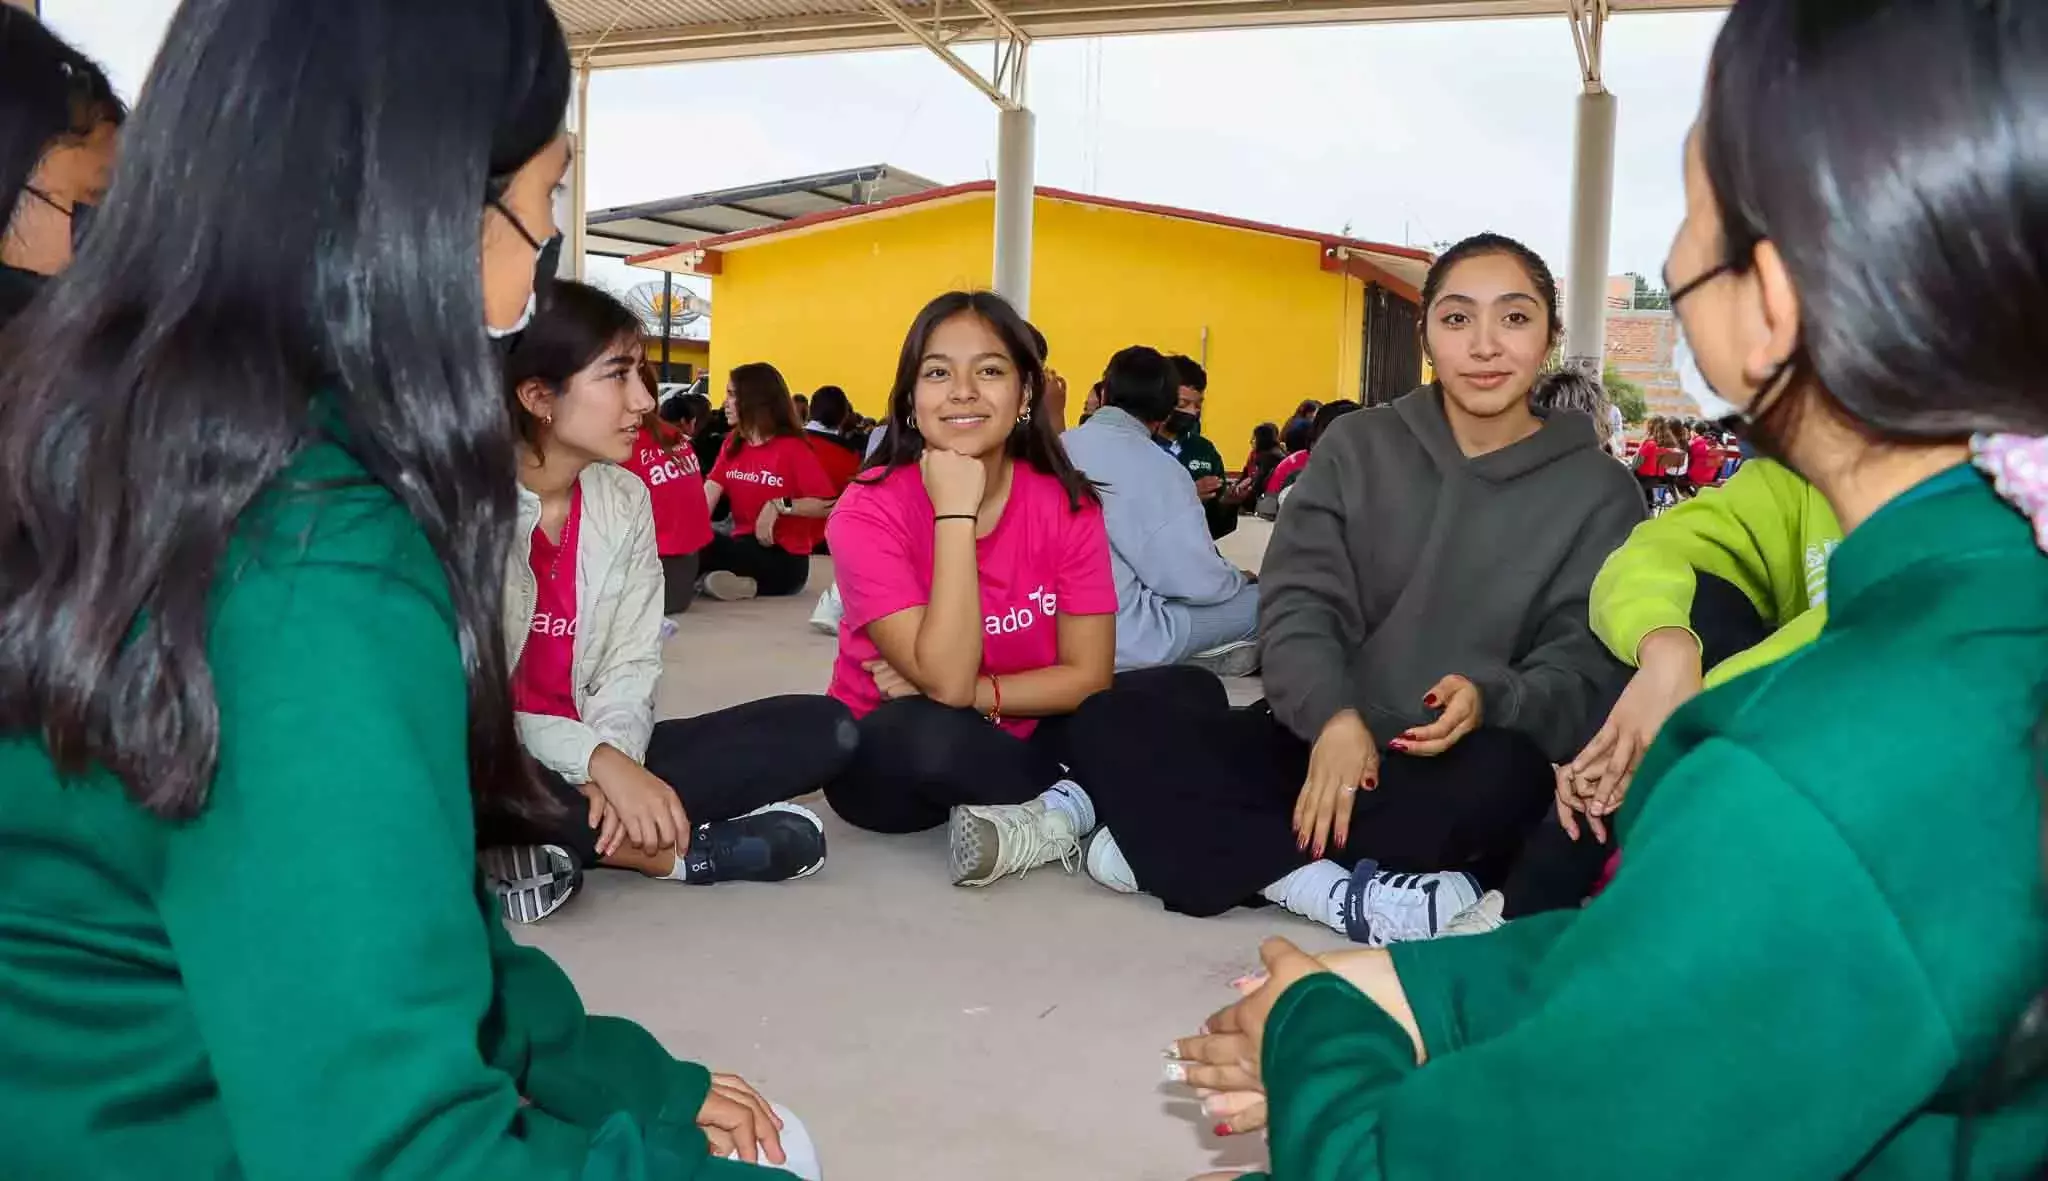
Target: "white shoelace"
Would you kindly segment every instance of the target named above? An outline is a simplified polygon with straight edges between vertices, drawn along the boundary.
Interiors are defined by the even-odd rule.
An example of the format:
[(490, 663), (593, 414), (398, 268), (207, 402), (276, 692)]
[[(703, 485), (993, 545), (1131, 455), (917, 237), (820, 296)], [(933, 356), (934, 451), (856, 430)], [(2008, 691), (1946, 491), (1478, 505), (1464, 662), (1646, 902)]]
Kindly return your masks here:
[(1052, 814), (1021, 806), (994, 808), (982, 814), (996, 829), (998, 846), (997, 859), (992, 875), (998, 878), (1013, 873), (1024, 875), (1031, 869), (1057, 858), (1069, 874), (1077, 871), (1082, 855), (1079, 843), (1061, 817), (1056, 820)]

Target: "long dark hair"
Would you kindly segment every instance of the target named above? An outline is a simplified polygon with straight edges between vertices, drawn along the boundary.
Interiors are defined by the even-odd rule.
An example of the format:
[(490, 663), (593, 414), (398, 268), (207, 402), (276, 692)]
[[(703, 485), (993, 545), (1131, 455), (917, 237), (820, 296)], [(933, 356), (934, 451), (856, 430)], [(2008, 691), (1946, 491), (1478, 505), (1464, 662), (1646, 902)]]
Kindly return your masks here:
[(640, 352), (643, 327), (637, 315), (609, 293), (593, 286), (569, 280), (547, 281), (547, 296), (506, 357), (502, 384), (507, 411), (520, 438), (538, 453), (543, 449), (544, 426), (519, 399), (519, 389), (529, 381), (536, 381), (558, 396), (570, 380), (622, 339), (631, 338), (634, 351)]
[(54, 145), (81, 140), (103, 125), (121, 125), (127, 112), (100, 66), (62, 40), (27, 12), (0, 4), (0, 61), (7, 65), (0, 73), (0, 234), (5, 232), (39, 163)]
[[(915, 427), (914, 394), (932, 334), (948, 319), (966, 312), (978, 316), (994, 330), (1018, 371), (1027, 407), (1036, 407), (1045, 384), (1044, 354), (1037, 346), (1035, 331), (1004, 298), (994, 293), (955, 291), (936, 297), (920, 311), (907, 332), (889, 397), (884, 439), (858, 482), (876, 483), (894, 469), (916, 463), (924, 450), (924, 439)], [(1056, 479), (1067, 494), (1071, 508), (1077, 512), (1083, 504), (1101, 503), (1096, 486), (1070, 462), (1050, 415), (1034, 412), (1027, 421), (1019, 419), (1005, 443), (1005, 453)]]
[[(1781, 441), (1810, 399), (1826, 399), (1873, 441), (1954, 442), (1979, 431), (2048, 435), (2047, 350), (2040, 313), (2048, 304), (2048, 142), (2037, 131), (2048, 114), (2039, 81), (2048, 75), (2048, 6), (2025, 2), (1820, 4), (1795, 0), (1740, 0), (1714, 45), (1699, 133), (1705, 171), (1722, 216), (1725, 266), (1746, 274), (1765, 239), (1774, 244), (1801, 296), (1800, 344), (1790, 363), (1794, 378), (1810, 376), (1808, 398), (1779, 397), (1755, 425)], [(2048, 1076), (2048, 993), (2036, 999), (1976, 1098), (1993, 1105)], [(1912, 102), (1895, 102), (1898, 78), (1913, 79)], [(1959, 1166), (1969, 1140), (1958, 1137)]]
[[(471, 791), (520, 799), (531, 789), (513, 725), (501, 615), (502, 583), (515, 509), (513, 447), (477, 271), (486, 201), (558, 134), (570, 89), (566, 43), (546, 0), (357, 0), (344, 4), (283, 5), (265, 0), (186, 0), (172, 21), (125, 142), (120, 172), (83, 253), (15, 328), (37, 344), (0, 367), (0, 732), (39, 732), (63, 773), (105, 765), (140, 805), (163, 817), (190, 817), (204, 807), (222, 740), (216, 688), (207, 653), (209, 607), (231, 535), (300, 451), (325, 439), (344, 447), (416, 520), (445, 569), (468, 687)], [(332, 487), (295, 484), (283, 493), (322, 496)]]
[(763, 440), (781, 437), (803, 437), (803, 427), (785, 379), (772, 364), (758, 362), (736, 366), (729, 378), (737, 410), (737, 423), (723, 445), (723, 456), (731, 460), (755, 436)]

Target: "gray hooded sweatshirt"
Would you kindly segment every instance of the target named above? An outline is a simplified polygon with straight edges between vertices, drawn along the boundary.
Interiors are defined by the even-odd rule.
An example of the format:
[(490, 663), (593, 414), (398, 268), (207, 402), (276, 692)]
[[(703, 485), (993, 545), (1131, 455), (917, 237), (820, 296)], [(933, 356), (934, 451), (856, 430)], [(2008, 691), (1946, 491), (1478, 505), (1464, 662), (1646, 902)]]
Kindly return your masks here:
[(1451, 434), (1438, 389), (1425, 385), (1392, 403), (1342, 417), (1328, 427), (1279, 517), (1263, 564), (1261, 624), (1264, 686), (1275, 715), (1298, 736), (1313, 743), (1326, 721), (1345, 708), (1356, 708), (1380, 744), (1436, 717), (1422, 700), (1443, 676), (1461, 673), (1481, 690), (1483, 725), (1520, 730), (1557, 763), (1573, 757), (1600, 722), (1595, 715), (1627, 675), (1590, 631), (1589, 590), (1601, 564), (1645, 515), (1641, 494), (1628, 470), (1600, 450), (1592, 420), (1577, 411), (1554, 411), (1535, 435), (1498, 451), (1467, 459)]

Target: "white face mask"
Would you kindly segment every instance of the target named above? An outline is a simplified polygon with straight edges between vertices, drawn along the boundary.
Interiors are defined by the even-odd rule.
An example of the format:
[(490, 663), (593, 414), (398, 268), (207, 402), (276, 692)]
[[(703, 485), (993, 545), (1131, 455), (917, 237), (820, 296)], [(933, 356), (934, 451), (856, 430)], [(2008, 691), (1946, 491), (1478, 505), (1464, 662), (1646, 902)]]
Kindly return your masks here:
[(500, 340), (514, 336), (524, 331), (533, 319), (537, 309), (537, 292), (530, 292), (522, 312), (513, 325), (503, 328), (486, 324), (486, 332), (489, 339)]
[(1679, 339), (1674, 349), (1673, 364), (1676, 370), (1681, 391), (1693, 400), (1699, 408), (1702, 417), (1710, 422), (1719, 423), (1732, 419), (1746, 421), (1747, 415), (1743, 409), (1729, 402), (1716, 393), (1699, 367), (1681, 326), (1679, 330)]

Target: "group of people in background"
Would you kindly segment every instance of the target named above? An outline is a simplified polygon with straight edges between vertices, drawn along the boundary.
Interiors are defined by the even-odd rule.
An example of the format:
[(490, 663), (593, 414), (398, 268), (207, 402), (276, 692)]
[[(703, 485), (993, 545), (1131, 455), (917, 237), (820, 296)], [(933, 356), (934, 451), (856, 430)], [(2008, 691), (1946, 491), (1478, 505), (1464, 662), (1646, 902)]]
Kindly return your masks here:
[[(720, 417), (697, 398), (657, 407), (635, 317), (601, 290), (557, 280), (551, 192), (567, 168), (568, 50), (546, 0), (444, 0), (430, 30), (396, 0), (291, 10), (254, 0), (185, 0), (132, 117), (95, 66), (22, 14), (0, 17), (0, 794), (9, 917), (0, 921), (0, 1150), (28, 1176), (113, 1176), (140, 1159), (190, 1175), (669, 1178), (820, 1175), (801, 1124), (742, 1080), (679, 1060), (633, 1023), (588, 1015), (558, 967), (504, 931), (556, 912), (600, 865), (684, 884), (787, 881), (825, 868), (825, 827), (804, 796), (877, 834), (944, 829), (950, 880), (983, 887), (1051, 863), (1190, 916), (1270, 905), (1359, 945), (1313, 957), (1282, 939), (1164, 1064), (1228, 1133), (1267, 1131), (1273, 1178), (1676, 1176), (2026, 1176), (2048, 1145), (2048, 894), (2043, 892), (2043, 669), (2048, 667), (2048, 401), (2041, 388), (2048, 209), (2017, 197), (2048, 182), (2039, 76), (2048, 69), (2048, 11), (2028, 5), (1736, 0), (1683, 158), (1687, 206), (1665, 272), (1710, 422), (1671, 441), (1692, 491), (1721, 479), (1724, 427), (1757, 452), (1719, 488), (1652, 515), (1592, 382), (1546, 369), (1561, 332), (1556, 279), (1528, 246), (1483, 233), (1444, 249), (1421, 287), (1422, 345), (1436, 378), (1384, 407), (1332, 401), (1265, 430), (1234, 482), (1199, 429), (1207, 374), (1142, 345), (1115, 354), (1071, 432), (1046, 338), (998, 295), (940, 294), (907, 327), (881, 427), (859, 443), (843, 391), (796, 399), (771, 365), (735, 368)], [(836, 655), (823, 690), (656, 721), (665, 621), (693, 600), (797, 594), (823, 545), (837, 573)], [(1284, 495), (1257, 578), (1217, 554), (1221, 516)], [(1902, 112), (1881, 102), (1895, 62), (1912, 61), (1924, 101)], [(1220, 676), (1257, 667), (1265, 698), (1234, 707)]]

